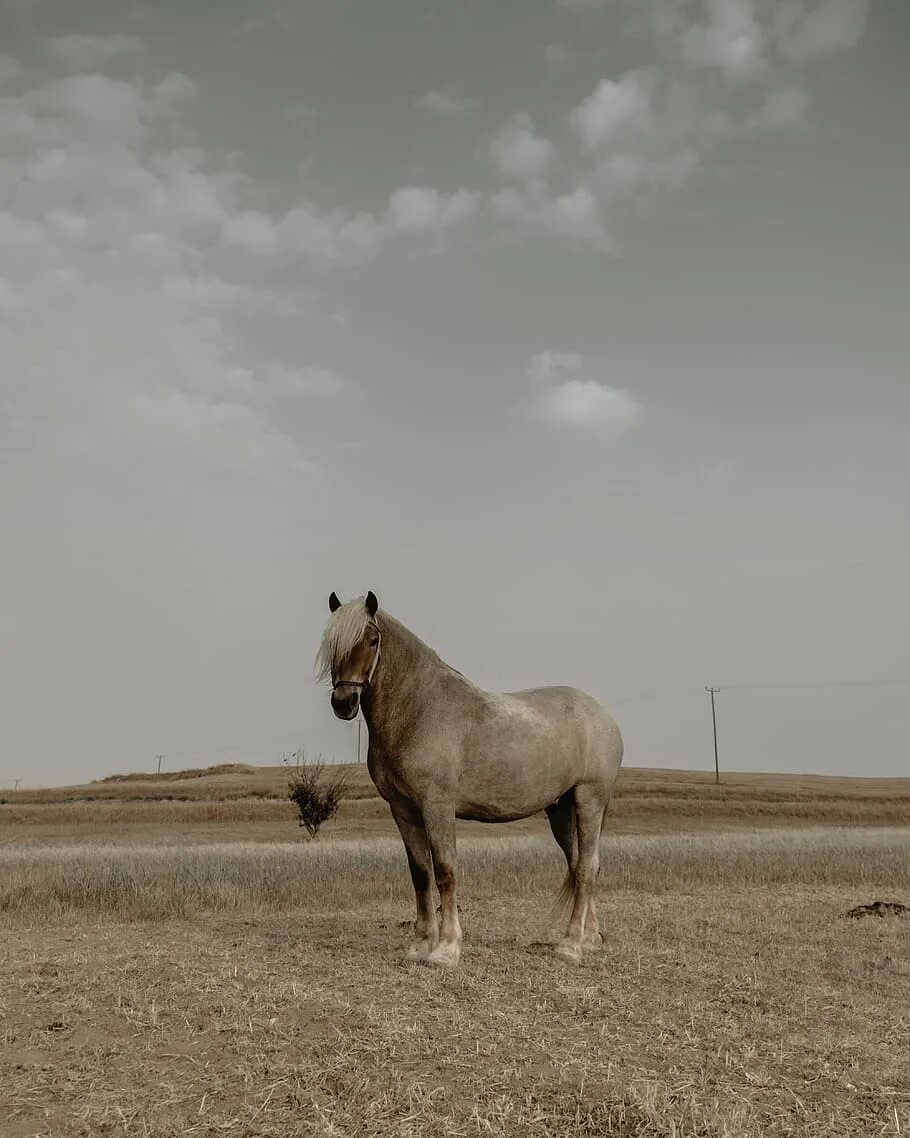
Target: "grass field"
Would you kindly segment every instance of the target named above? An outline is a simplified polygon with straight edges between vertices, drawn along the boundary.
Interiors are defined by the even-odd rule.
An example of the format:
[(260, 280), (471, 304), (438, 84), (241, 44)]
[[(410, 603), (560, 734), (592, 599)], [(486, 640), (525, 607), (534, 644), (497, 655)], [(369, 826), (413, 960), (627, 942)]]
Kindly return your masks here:
[(879, 898), (910, 903), (910, 783), (742, 776), (717, 790), (707, 777), (674, 772), (627, 772), (604, 843), (599, 899), (607, 944), (573, 967), (553, 955), (547, 908), (561, 874), (559, 854), (539, 818), (504, 827), (462, 826), (459, 832), (465, 953), (461, 968), (451, 973), (402, 963), (412, 905), (403, 848), (365, 781), (315, 843), (303, 842), (283, 793), (285, 767), (173, 778), (133, 778), (18, 796), (0, 809), (0, 1138), (136, 1135), (163, 1138), (186, 1134), (247, 1136), (590, 1135), (758, 1138), (799, 1135), (840, 1138), (910, 1133), (910, 918), (847, 918), (849, 907)]

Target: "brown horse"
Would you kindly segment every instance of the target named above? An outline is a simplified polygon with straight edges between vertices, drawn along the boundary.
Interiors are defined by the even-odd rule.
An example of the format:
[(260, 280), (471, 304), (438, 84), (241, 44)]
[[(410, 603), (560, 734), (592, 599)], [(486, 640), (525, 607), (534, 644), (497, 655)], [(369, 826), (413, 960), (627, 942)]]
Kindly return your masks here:
[[(369, 734), (368, 769), (380, 795), (388, 802), (405, 846), (417, 902), (416, 941), (408, 951), (408, 958), (455, 966), (460, 959), (462, 936), (456, 900), (456, 818), (505, 823), (544, 811), (569, 866), (561, 897), (570, 914), (566, 934), (556, 950), (573, 961), (580, 959), (584, 943), (601, 943), (593, 891), (599, 868), (599, 844), (604, 817), (622, 759), (623, 741), (617, 724), (591, 696), (571, 687), (545, 687), (500, 695), (482, 690), (450, 666), (401, 623), (379, 608), (376, 596), (372, 593), (343, 605), (333, 592), (329, 599), (330, 616), (317, 657), (318, 675), (332, 683), (331, 704), (336, 717), (351, 721), (362, 707)], [(433, 876), (440, 896), (441, 919), (438, 923), (432, 892)]]

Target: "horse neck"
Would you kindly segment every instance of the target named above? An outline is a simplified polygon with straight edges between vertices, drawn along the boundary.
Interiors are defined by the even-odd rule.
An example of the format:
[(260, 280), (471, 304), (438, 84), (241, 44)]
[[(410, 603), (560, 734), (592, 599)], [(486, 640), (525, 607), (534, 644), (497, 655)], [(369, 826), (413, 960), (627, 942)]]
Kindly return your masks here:
[(381, 641), (380, 658), (369, 688), (363, 692), (362, 709), (372, 739), (384, 750), (394, 751), (402, 746), (418, 721), (439, 677), (447, 669), (437, 654), (402, 624), (383, 613), (380, 619)]

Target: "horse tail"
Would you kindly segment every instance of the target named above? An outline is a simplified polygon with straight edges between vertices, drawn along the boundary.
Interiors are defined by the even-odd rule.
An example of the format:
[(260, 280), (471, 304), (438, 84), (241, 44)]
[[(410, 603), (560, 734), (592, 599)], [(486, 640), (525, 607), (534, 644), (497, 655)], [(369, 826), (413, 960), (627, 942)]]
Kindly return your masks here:
[(562, 883), (555, 896), (550, 915), (550, 922), (555, 925), (566, 926), (571, 916), (575, 901), (576, 883), (574, 872), (570, 867), (567, 871)]
[(578, 836), (578, 815), (573, 801), (570, 803), (569, 834), (571, 834), (571, 847), (566, 847), (565, 842), (570, 835), (565, 835), (564, 839), (560, 841), (567, 860), (567, 870), (561, 885), (555, 895), (550, 915), (551, 924), (559, 924), (564, 928), (568, 923), (574, 907), (576, 892), (576, 875), (572, 863), (577, 848)]

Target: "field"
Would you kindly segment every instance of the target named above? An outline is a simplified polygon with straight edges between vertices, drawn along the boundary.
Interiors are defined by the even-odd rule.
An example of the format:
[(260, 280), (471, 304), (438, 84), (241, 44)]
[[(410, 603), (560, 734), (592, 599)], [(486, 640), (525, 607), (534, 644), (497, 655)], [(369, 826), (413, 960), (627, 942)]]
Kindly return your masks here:
[(840, 780), (806, 777), (730, 776), (718, 789), (708, 775), (626, 770), (611, 814), (598, 895), (607, 944), (573, 967), (552, 954), (547, 907), (561, 875), (559, 854), (540, 818), (503, 827), (463, 826), (459, 832), (465, 953), (461, 969), (446, 973), (402, 962), (412, 905), (403, 849), (362, 768), (351, 770), (354, 795), (314, 843), (303, 842), (285, 795), (288, 769), (231, 767), (185, 777), (126, 777), (60, 790), (4, 792), (0, 812), (0, 1138), (130, 1135), (332, 1136), (427, 1135), (815, 1136), (910, 1134), (910, 918), (848, 918), (851, 906), (881, 898), (910, 904), (910, 780)]

